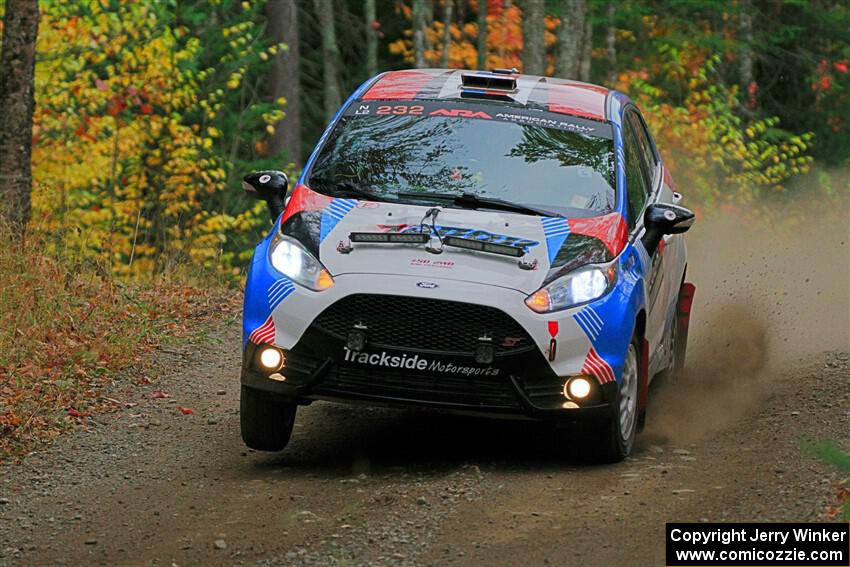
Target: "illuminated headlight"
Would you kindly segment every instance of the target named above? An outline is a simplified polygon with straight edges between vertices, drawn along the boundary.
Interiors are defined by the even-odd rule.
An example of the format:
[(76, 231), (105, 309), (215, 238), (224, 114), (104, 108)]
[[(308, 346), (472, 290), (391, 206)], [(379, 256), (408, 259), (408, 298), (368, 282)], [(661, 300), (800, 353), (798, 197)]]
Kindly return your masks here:
[(525, 301), (527, 306), (538, 313), (545, 313), (564, 309), (592, 301), (601, 297), (610, 289), (616, 279), (616, 262), (602, 266), (585, 266), (557, 279), (528, 296)]
[(317, 259), (304, 248), (298, 241), (287, 236), (276, 233), (269, 247), (269, 258), (272, 265), (275, 269), (295, 282), (314, 291), (322, 291), (331, 287), (334, 283), (330, 274)]
[(279, 350), (273, 347), (264, 347), (261, 351), (259, 357), (260, 364), (267, 370), (275, 371), (280, 369), (283, 363), (283, 355)]

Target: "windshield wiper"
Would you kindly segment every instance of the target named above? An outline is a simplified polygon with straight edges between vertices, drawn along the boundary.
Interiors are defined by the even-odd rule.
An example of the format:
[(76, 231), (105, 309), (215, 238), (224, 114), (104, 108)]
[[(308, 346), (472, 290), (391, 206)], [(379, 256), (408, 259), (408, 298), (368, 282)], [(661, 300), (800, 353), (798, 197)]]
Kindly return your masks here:
[(331, 181), (323, 179), (319, 177), (311, 177), (309, 183), (311, 186), (323, 188), (330, 192), (330, 196), (335, 197), (352, 197), (375, 201), (390, 202), (394, 200), (371, 192), (365, 189), (353, 181), (347, 180)]
[(396, 194), (400, 198), (414, 199), (418, 198), (448, 201), (457, 206), (470, 209), (486, 208), (549, 217), (562, 217), (560, 214), (533, 206), (496, 198), (480, 197), (472, 193), (455, 194), (431, 192), (401, 192)]

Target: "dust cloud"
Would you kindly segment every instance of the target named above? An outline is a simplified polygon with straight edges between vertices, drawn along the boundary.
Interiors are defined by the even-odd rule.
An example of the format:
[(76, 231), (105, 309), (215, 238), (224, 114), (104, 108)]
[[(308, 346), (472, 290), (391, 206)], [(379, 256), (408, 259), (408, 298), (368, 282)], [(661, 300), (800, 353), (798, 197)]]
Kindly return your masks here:
[(760, 216), (733, 209), (708, 212), (695, 224), (688, 236), (689, 258), (688, 279), (697, 285), (691, 321), (686, 367), (679, 376), (652, 389), (645, 443), (687, 443), (718, 430), (748, 413), (769, 393), (775, 381), (787, 379), (819, 353), (835, 350), (850, 351), (850, 211), (846, 197), (839, 202), (808, 202), (776, 206)]

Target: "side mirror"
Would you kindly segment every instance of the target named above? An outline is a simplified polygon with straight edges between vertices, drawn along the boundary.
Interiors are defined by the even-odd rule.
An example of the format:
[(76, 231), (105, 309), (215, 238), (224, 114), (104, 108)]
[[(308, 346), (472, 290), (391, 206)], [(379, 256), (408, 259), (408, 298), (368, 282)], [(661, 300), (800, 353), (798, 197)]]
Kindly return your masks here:
[(263, 171), (253, 172), (245, 176), (242, 182), (242, 186), (246, 194), (256, 199), (266, 200), (273, 223), (278, 218), (285, 208), (285, 201), (288, 185), (288, 178), (284, 172), (271, 170), (269, 171)]
[(641, 240), (645, 248), (650, 255), (654, 254), (662, 237), (668, 234), (677, 234), (686, 232), (692, 225), (695, 219), (694, 213), (687, 208), (677, 205), (665, 203), (656, 203), (647, 207), (644, 216), (645, 233)]

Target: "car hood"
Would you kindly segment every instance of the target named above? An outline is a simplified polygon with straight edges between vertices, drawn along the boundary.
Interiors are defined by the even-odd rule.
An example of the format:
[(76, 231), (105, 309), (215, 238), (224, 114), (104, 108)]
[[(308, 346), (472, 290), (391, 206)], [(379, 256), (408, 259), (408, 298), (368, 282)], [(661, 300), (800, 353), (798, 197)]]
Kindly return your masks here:
[[(302, 242), (335, 277), (346, 274), (403, 275), (421, 277), (424, 285), (430, 285), (430, 279), (451, 279), (500, 286), (530, 294), (555, 277), (586, 263), (608, 261), (618, 252), (616, 238), (624, 242), (625, 226), (618, 214), (579, 219), (570, 219), (468, 209), (330, 198), (299, 185), (281, 219), (281, 230)], [(432, 224), (441, 236), (451, 235), (478, 241), (522, 247), (527, 252), (520, 258), (444, 245), (440, 254), (427, 251), (425, 244), (370, 243), (350, 242), (349, 235), (353, 232), (384, 233), (429, 232)], [(427, 218), (428, 228), (422, 228), (423, 218), (430, 209), (438, 209), (436, 220)], [(431, 244), (439, 249), (439, 239), (433, 238)]]

